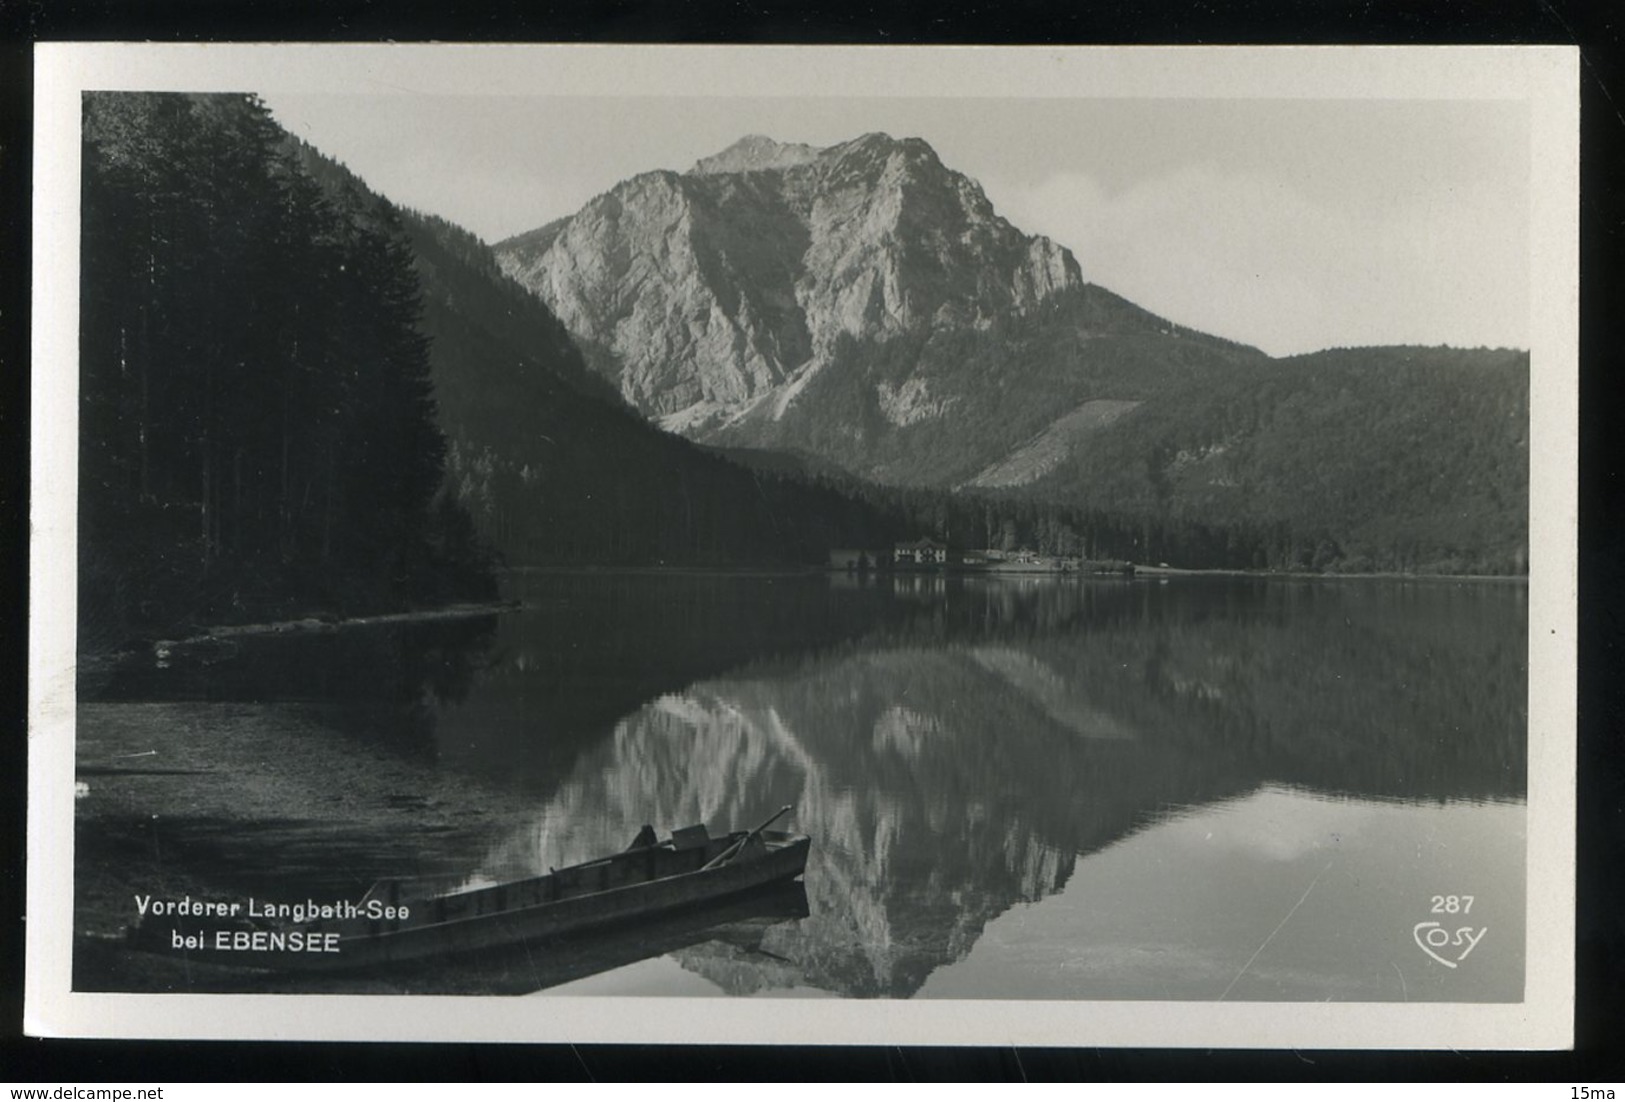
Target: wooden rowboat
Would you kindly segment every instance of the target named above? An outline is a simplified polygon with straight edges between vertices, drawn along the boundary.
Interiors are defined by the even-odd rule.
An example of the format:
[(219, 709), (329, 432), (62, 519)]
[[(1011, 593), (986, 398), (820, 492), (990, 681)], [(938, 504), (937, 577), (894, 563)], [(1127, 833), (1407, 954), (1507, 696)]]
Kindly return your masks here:
[(630, 849), (523, 880), (412, 898), (396, 880), (375, 885), (361, 900), (329, 907), (337, 916), (277, 925), (260, 919), (174, 916), (143, 920), (127, 934), (131, 947), (222, 965), (280, 971), (351, 969), (429, 960), (524, 942), (542, 941), (640, 919), (733, 896), (803, 875), (810, 846), (808, 837), (766, 828), (790, 810), (787, 806), (757, 828), (712, 838), (703, 825), (680, 829), (661, 842), (647, 826)]

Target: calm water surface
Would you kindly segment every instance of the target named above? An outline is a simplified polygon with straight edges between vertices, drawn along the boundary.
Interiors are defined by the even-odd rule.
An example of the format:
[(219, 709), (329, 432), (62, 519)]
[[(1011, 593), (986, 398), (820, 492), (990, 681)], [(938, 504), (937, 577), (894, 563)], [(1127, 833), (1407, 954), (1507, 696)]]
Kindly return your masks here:
[(200, 694), (241, 699), (350, 698), (355, 710), (389, 706), (400, 751), (466, 780), (508, 811), (465, 858), (471, 882), (525, 876), (626, 845), (640, 825), (751, 826), (786, 802), (814, 843), (805, 881), (805, 915), (676, 935), (649, 954), (546, 989), (544, 993), (903, 997), (1352, 1000), (1520, 1000), (1523, 989), (1526, 590), (1521, 585), (1236, 579), (1149, 581), (529, 574), (511, 580), (526, 610), (474, 624), (263, 643), (232, 667), (107, 689), (111, 696)]

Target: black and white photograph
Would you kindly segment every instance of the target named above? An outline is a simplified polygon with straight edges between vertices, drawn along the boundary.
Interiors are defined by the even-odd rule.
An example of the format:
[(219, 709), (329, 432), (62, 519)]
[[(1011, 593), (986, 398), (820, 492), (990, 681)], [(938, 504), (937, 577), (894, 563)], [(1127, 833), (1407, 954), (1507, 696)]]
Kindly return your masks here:
[(57, 46), (39, 54), (35, 344), (34, 606), (73, 611), (32, 626), (29, 1010), (36, 1029), (112, 1036), (1237, 1045), (1564, 1047), (1572, 1034), (1576, 114), (1571, 50)]

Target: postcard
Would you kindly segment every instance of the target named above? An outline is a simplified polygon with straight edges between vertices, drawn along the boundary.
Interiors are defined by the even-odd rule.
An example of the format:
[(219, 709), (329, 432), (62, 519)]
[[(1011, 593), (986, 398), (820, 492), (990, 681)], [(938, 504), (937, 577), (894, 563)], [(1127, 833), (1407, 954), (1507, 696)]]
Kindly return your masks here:
[(1573, 1042), (1578, 56), (1571, 48), (954, 48), (49, 44), (38, 47), (27, 1029), (46, 1036), (1257, 1047), (1566, 1048)]

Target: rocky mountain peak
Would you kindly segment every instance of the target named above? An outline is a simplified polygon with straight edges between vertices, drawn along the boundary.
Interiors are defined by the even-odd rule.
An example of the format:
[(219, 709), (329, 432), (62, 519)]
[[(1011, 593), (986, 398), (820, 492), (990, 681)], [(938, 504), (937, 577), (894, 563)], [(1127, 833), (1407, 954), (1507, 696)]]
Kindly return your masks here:
[(927, 141), (873, 132), (821, 149), (751, 134), (681, 174), (649, 173), (618, 184), (555, 230), (518, 236), (495, 247), (504, 270), (543, 299), (628, 400), (669, 427), (699, 438), (749, 415), (781, 419), (846, 341), (868, 346), (949, 329), (979, 328), (1029, 313), (1051, 296), (1083, 285), (1073, 254), (1046, 238), (1025, 234), (1000, 217), (978, 183), (944, 165)]
[(700, 159), (690, 170), (690, 175), (708, 175), (785, 169), (809, 163), (818, 158), (820, 151), (810, 145), (795, 143), (782, 143), (764, 135), (752, 134), (744, 137), (719, 153)]
[(850, 159), (882, 161), (895, 157), (912, 161), (940, 165), (940, 161), (931, 145), (918, 137), (895, 138), (887, 133), (877, 131), (867, 133), (845, 142), (829, 147), (821, 152), (824, 157), (831, 160)]

